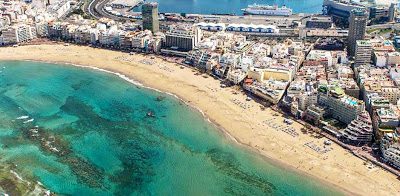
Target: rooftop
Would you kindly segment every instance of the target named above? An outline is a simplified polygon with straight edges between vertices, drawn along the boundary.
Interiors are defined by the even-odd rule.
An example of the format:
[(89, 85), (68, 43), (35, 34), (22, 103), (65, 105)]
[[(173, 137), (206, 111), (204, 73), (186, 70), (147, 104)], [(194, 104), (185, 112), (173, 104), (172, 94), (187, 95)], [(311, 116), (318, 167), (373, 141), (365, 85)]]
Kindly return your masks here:
[(367, 15), (367, 13), (366, 9), (362, 8), (357, 8), (352, 10), (351, 9), (351, 13), (357, 16), (363, 16)]
[(399, 117), (397, 113), (391, 108), (381, 108), (376, 111), (379, 117), (382, 118), (389, 118), (398, 119)]
[(370, 41), (368, 40), (357, 40), (357, 44), (356, 42), (357, 46), (372, 46)]

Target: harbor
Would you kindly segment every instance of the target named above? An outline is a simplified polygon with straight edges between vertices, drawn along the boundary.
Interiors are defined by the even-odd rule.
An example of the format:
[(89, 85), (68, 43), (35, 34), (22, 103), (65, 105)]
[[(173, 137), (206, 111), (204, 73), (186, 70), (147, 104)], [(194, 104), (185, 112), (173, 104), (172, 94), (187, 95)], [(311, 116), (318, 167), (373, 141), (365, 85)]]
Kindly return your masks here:
[[(293, 20), (297, 20), (314, 14), (308, 13), (294, 13), (290, 7), (283, 7), (263, 5), (253, 4), (255, 5), (249, 5), (240, 9), (241, 10), (240, 14), (224, 13), (191, 13), (169, 12), (163, 12), (161, 9), (159, 17), (160, 21), (168, 21), (170, 20), (176, 22), (215, 22), (230, 23), (261, 24), (277, 22), (283, 20), (289, 23)], [(112, 1), (104, 5), (104, 8), (99, 8), (110, 14), (125, 20), (139, 20), (142, 18), (140, 5), (144, 2), (141, 0), (137, 0), (128, 4), (122, 4), (121, 1)], [(263, 10), (268, 10), (268, 12), (261, 11)]]

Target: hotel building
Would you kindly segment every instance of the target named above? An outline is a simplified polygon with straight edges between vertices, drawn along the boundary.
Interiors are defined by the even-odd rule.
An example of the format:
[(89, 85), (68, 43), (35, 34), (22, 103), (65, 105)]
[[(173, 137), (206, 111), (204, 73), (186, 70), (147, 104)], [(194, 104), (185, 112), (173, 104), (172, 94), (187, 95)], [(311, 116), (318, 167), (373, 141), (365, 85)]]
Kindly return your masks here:
[(198, 44), (201, 39), (202, 36), (201, 29), (197, 28), (192, 28), (194, 29), (180, 29), (172, 30), (166, 33), (165, 36), (164, 48), (174, 50), (180, 51), (187, 52), (194, 49)]
[(353, 120), (357, 118), (357, 116), (365, 110), (364, 102), (349, 96), (345, 94), (343, 90), (339, 87), (334, 87), (320, 86), (319, 91), (319, 95), (318, 102), (319, 104), (328, 108), (328, 114), (334, 118), (344, 123), (349, 124)]

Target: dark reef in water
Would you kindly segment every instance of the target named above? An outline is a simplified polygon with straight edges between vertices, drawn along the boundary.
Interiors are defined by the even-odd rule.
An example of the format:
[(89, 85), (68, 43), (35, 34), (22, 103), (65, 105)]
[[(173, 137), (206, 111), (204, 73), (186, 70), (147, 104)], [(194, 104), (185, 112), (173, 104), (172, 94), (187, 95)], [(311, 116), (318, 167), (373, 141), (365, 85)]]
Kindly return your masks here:
[[(131, 117), (134, 110), (120, 102), (114, 101), (109, 107), (116, 111), (124, 111), (117, 113), (112, 112), (107, 115), (112, 116), (113, 120), (107, 119), (98, 115), (96, 112), (94, 112), (92, 107), (77, 99), (72, 97), (69, 97), (64, 105), (60, 109), (64, 112), (79, 117), (79, 120), (73, 123), (69, 129), (73, 127), (86, 129), (88, 131), (92, 130), (97, 132), (101, 132), (101, 130), (109, 130), (103, 133), (115, 141), (120, 141), (119, 143), (125, 152), (119, 155), (119, 159), (122, 163), (124, 169), (109, 177), (109, 179), (118, 185), (117, 189), (121, 194), (129, 192), (129, 190), (140, 190), (144, 184), (149, 183), (154, 174), (151, 162), (155, 154), (146, 150), (152, 142), (150, 136), (146, 137), (143, 132), (139, 132), (137, 125), (131, 122)], [(89, 182), (93, 185), (100, 185), (100, 181), (95, 179), (104, 179), (104, 172), (85, 161), (79, 161), (79, 159), (67, 159), (67, 162), (75, 171), (79, 169), (78, 175), (84, 178), (84, 182)], [(101, 112), (110, 112), (110, 110)], [(107, 127), (107, 129), (103, 129), (102, 127)]]
[(97, 167), (88, 161), (82, 158), (74, 156), (66, 156), (61, 158), (61, 162), (66, 164), (69, 165), (74, 174), (78, 177), (79, 182), (86, 184), (90, 187), (95, 188), (102, 188), (100, 189), (108, 188), (103, 186), (105, 177), (104, 171)]
[(109, 119), (115, 121), (130, 122), (131, 120), (133, 119), (131, 119), (134, 114), (134, 110), (129, 106), (119, 101), (113, 100), (110, 105), (106, 108), (103, 108), (101, 112), (103, 114), (109, 116), (107, 117), (112, 119)]
[(77, 91), (78, 90), (82, 88), (84, 86), (90, 85), (92, 83), (91, 80), (80, 80), (79, 82), (71, 85), (72, 88)]
[(0, 195), (4, 192), (11, 195), (44, 195), (44, 191), (40, 191), (40, 184), (60, 195), (328, 195), (324, 188), (289, 172), (262, 161), (259, 157), (234, 145), (224, 137), (198, 113), (194, 113), (185, 103), (167, 95), (139, 87), (135, 87), (116, 76), (101, 72), (51, 64), (28, 62), (5, 62), (9, 65), (0, 78)]
[(163, 96), (157, 96), (156, 101), (160, 102), (161, 101), (162, 101), (167, 97)]
[(63, 138), (57, 135), (51, 134), (51, 131), (37, 127), (33, 128), (23, 128), (23, 131), (26, 138), (33, 142), (38, 143), (42, 151), (46, 152), (58, 157), (58, 161), (69, 166), (72, 171), (76, 176), (80, 182), (86, 184), (90, 187), (95, 188), (105, 188), (102, 186), (105, 176), (102, 170), (83, 158), (76, 156), (71, 149), (67, 141), (63, 140)]
[(156, 174), (153, 170), (152, 159), (155, 154), (148, 151), (149, 150), (144, 150), (144, 147), (139, 138), (138, 140), (130, 140), (125, 144), (124, 144), (123, 148), (127, 149), (127, 152), (123, 154), (120, 158), (122, 161), (124, 169), (116, 174), (111, 178), (112, 181), (118, 184), (118, 194), (123, 194), (124, 190), (128, 192), (131, 189), (137, 190), (141, 190), (147, 183), (151, 182), (151, 178)]
[[(256, 186), (266, 194), (271, 194), (276, 188), (272, 183), (254, 174), (247, 173), (240, 168), (240, 164), (232, 154), (223, 151), (219, 149), (214, 148), (207, 151), (207, 155), (215, 166), (221, 171), (227, 175), (232, 177), (249, 186)], [(231, 187), (224, 190), (229, 193), (238, 193)]]

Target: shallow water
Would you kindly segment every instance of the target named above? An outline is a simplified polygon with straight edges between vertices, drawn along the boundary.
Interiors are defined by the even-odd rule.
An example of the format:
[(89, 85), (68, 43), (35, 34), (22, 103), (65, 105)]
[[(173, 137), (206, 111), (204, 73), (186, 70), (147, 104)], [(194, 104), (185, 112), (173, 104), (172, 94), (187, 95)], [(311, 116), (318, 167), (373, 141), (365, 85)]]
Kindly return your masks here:
[[(2, 61), (0, 65), (0, 158), (0, 164), (17, 164), (15, 169), (23, 178), (40, 181), (46, 187), (59, 194), (80, 195), (302, 195), (336, 195), (340, 193), (310, 178), (270, 163), (227, 139), (213, 126), (203, 119), (202, 115), (171, 96), (133, 85), (111, 74), (70, 66), (42, 63), (11, 61)], [(22, 116), (30, 116), (25, 119), (16, 119)], [(149, 111), (155, 116), (147, 116)]]

